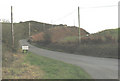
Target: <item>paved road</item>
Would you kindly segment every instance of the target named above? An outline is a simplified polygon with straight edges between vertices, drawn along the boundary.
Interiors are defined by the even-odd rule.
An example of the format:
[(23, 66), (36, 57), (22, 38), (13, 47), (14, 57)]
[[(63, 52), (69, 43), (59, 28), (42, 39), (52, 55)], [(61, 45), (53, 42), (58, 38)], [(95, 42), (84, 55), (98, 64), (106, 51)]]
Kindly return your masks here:
[(94, 57), (79, 55), (70, 54), (66, 53), (51, 51), (35, 47), (36, 46), (33, 46), (26, 42), (26, 40), (20, 40), (20, 45), (26, 45), (30, 46), (30, 51), (36, 54), (47, 57), (62, 61), (64, 62), (73, 64), (79, 66), (85, 70), (87, 72), (95, 79), (117, 79), (118, 77), (118, 61), (117, 59), (103, 58)]

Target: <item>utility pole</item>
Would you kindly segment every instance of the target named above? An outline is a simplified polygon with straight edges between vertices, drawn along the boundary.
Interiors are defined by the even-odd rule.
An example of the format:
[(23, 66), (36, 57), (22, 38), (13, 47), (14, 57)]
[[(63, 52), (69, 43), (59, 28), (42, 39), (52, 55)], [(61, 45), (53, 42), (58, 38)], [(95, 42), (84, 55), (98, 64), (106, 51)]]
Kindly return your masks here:
[(43, 23), (43, 31), (45, 31), (45, 23)]
[(51, 19), (51, 24), (52, 26), (51, 27), (53, 28), (53, 21)]
[(74, 21), (74, 28), (75, 26), (75, 19)]
[(81, 39), (80, 28), (80, 11), (78, 6), (78, 27), (79, 25), (78, 32), (78, 43), (80, 44), (81, 43)]
[(11, 27), (12, 39), (12, 47), (14, 50), (14, 34), (13, 21), (13, 10), (11, 5)]
[(51, 24), (52, 26), (51, 27), (53, 28), (52, 20), (51, 19)]
[(29, 38), (31, 34), (31, 30), (30, 32), (31, 28), (30, 23), (29, 21)]

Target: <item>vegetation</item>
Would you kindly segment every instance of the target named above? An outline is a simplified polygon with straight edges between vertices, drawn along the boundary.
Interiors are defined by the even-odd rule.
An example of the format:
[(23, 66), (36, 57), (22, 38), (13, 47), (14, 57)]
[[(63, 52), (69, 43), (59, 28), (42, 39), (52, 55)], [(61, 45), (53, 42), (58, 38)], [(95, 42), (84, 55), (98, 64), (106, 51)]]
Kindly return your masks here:
[(19, 52), (19, 40), (28, 38), (28, 23), (30, 22), (31, 24), (31, 35), (33, 36), (42, 32), (44, 40), (34, 41), (31, 43), (33, 44), (39, 47), (40, 47), (51, 50), (66, 52), (77, 54), (81, 54), (85, 55), (102, 57), (117, 58), (118, 56), (118, 42), (120, 38), (118, 35), (119, 34), (118, 31), (120, 31), (120, 28), (116, 29), (112, 29), (103, 31), (93, 34), (90, 35), (86, 37), (86, 34), (90, 34), (81, 28), (82, 34), (82, 42), (79, 46), (78, 41), (78, 28), (76, 27), (66, 27), (63, 25), (51, 25), (46, 23), (42, 23), (33, 21), (27, 21), (27, 22), (14, 23), (15, 37), (15, 45), (14, 54), (11, 50), (12, 46), (11, 31), (10, 23), (2, 23), (2, 36), (3, 56), (2, 60), (3, 64), (2, 63), (3, 71), (3, 78), (20, 79), (26, 78), (24, 79), (32, 78), (30, 79), (37, 78), (44, 78), (42, 79), (49, 78), (73, 78), (77, 79), (84, 78), (86, 79), (91, 77), (82, 69), (76, 66), (47, 58), (45, 57), (35, 55), (31, 53), (27, 54), (29, 55), (24, 55)]
[[(63, 41), (64, 43), (66, 41), (67, 43), (68, 40), (71, 41), (70, 39), (72, 38), (72, 40), (76, 40), (77, 37), (78, 39), (78, 28), (76, 27), (53, 27), (55, 28), (51, 28), (43, 32), (32, 36), (32, 41), (35, 42), (43, 42), (43, 44), (45, 40), (46, 41), (46, 35), (47, 37), (48, 35), (47, 40), (51, 41), (51, 43), (58, 43)], [(82, 36), (86, 36), (88, 33), (89, 35), (89, 33), (85, 31), (85, 30), (81, 28), (81, 34)], [(44, 43), (48, 44), (46, 42)]]
[[(14, 23), (14, 29), (15, 33), (14, 31), (15, 39), (15, 50), (14, 48), (15, 52), (18, 50), (19, 43), (18, 43), (20, 39), (23, 39), (28, 37), (28, 32), (25, 32), (28, 30), (23, 27), (28, 24), (24, 24)], [(2, 25), (2, 29), (3, 33), (2, 31), (2, 38), (3, 36), (2, 40), (3, 44), (7, 47), (7, 50), (11, 51), (12, 45), (12, 40), (11, 31), (11, 27), (10, 23), (3, 23)], [(24, 30), (24, 31), (23, 32), (23, 30)]]
[(84, 70), (77, 66), (75, 66), (71, 64), (69, 64), (59, 61), (47, 58), (47, 57), (40, 56), (30, 53), (28, 55), (27, 53), (26, 60), (27, 61), (32, 65), (36, 65), (40, 67), (42, 71), (43, 69), (44, 73), (44, 77), (42, 78), (47, 79), (86, 79), (91, 77), (84, 71)]
[[(52, 25), (49, 24), (32, 21), (27, 21), (27, 22), (14, 23), (15, 39), (15, 46), (14, 53), (12, 50), (11, 27), (10, 23), (2, 23), (2, 47), (3, 52), (2, 65), (3, 79), (37, 79), (41, 79), (52, 78), (50, 79), (57, 78), (76, 78), (91, 78), (84, 70), (76, 66), (69, 64), (64, 63), (59, 61), (54, 60), (40, 56), (35, 55), (31, 53), (27, 54), (29, 55), (24, 55), (20, 52), (19, 45), (19, 40), (24, 39), (28, 39), (28, 23), (30, 22), (31, 24), (31, 35), (37, 34), (38, 33), (42, 31), (46, 32), (50, 27), (57, 27), (57, 25), (50, 26)], [(45, 34), (44, 36), (45, 40), (48, 40), (45, 42), (49, 42), (48, 44), (52, 43), (51, 42), (51, 36), (49, 34)], [(62, 26), (64, 26), (63, 24)], [(59, 28), (59, 25), (58, 26)]]
[(69, 36), (67, 37), (66, 37), (60, 41), (63, 42), (69, 42), (67, 41), (72, 42), (73, 42), (77, 40), (78, 40), (78, 36)]
[[(30, 22), (31, 30), (31, 35), (34, 35), (39, 33), (40, 32), (46, 31), (51, 28), (58, 27), (60, 26), (58, 25), (53, 25), (45, 23), (33, 21), (25, 21), (27, 22), (14, 23), (14, 25), (13, 23), (14, 29), (15, 33), (14, 31), (15, 39), (15, 49), (13, 50), (17, 51), (19, 46), (19, 40), (24, 39), (28, 39), (29, 37), (28, 30), (29, 32), (28, 27), (29, 29), (28, 25), (29, 27), (29, 22)], [(5, 47), (6, 45), (7, 50), (11, 50), (12, 46), (12, 42), (11, 31), (11, 24), (9, 23), (2, 23), (2, 32), (3, 30), (2, 35), (3, 39), (2, 37), (2, 41), (4, 45)], [(61, 27), (65, 26), (63, 25), (61, 26), (59, 27)]]
[[(24, 62), (26, 55), (24, 55), (20, 53), (16, 53), (12, 54), (13, 56), (13, 58), (8, 57), (10, 58), (6, 59), (8, 60), (12, 59), (13, 60), (11, 64), (10, 62), (10, 65), (7, 63), (9, 63), (8, 61), (6, 62), (7, 66), (4, 66), (3, 65), (2, 72), (2, 78), (5, 79), (33, 79), (42, 78), (44, 74), (44, 72), (37, 66), (31, 65), (28, 63)], [(7, 53), (4, 55), (10, 54), (12, 53)], [(8, 64), (10, 66), (8, 68)]]
[[(111, 29), (102, 31), (97, 33), (91, 34), (87, 35), (89, 36), (84, 35), (83, 34), (81, 38), (81, 42), (82, 43), (78, 44), (78, 36), (67, 35), (64, 33), (66, 35), (61, 37), (61, 34), (60, 36), (58, 35), (62, 33), (57, 31), (57, 35), (58, 33), (57, 37), (59, 37), (55, 40), (54, 41), (58, 40), (56, 41), (58, 42), (52, 42), (48, 44), (47, 43), (43, 44), (44, 43), (40, 41), (34, 42), (33, 42), (36, 46), (52, 50), (57, 51), (67, 52), (76, 54), (87, 55), (91, 56), (104, 57), (114, 58), (118, 58), (118, 30), (120, 29), (116, 28), (118, 29)], [(49, 33), (50, 36), (51, 34), (51, 38), (55, 37), (54, 35)]]
[(89, 79), (91, 78), (84, 70), (77, 66), (71, 65), (73, 64), (68, 64), (63, 62), (51, 59), (41, 56), (39, 56), (35, 54), (30, 53), (26, 54), (16, 53), (18, 54), (13, 54), (14, 60), (12, 63), (10, 67), (3, 68), (3, 79)]

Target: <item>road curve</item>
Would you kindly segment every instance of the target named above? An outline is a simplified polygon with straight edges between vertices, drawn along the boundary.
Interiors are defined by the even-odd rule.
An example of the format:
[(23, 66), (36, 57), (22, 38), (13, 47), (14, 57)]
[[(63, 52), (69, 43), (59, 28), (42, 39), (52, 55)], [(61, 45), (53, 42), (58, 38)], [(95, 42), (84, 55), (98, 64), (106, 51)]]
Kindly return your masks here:
[(86, 72), (92, 76), (92, 78), (97, 79), (118, 79), (118, 61), (117, 59), (105, 58), (101, 58), (88, 56), (78, 55), (71, 54), (59, 52), (51, 51), (39, 48), (29, 44), (26, 40), (20, 40), (19, 43), (20, 41), (20, 45), (27, 45), (31, 48), (28, 50), (36, 54), (47, 57), (58, 60), (68, 63), (69, 63), (79, 66), (85, 70)]

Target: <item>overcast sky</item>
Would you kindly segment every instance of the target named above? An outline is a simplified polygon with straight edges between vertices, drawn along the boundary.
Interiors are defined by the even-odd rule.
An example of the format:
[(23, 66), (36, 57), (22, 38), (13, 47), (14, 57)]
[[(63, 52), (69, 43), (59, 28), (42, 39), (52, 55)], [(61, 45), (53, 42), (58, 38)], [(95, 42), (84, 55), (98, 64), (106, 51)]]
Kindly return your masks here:
[(91, 33), (94, 33), (103, 30), (107, 29), (116, 28), (118, 27), (118, 4), (119, 0), (0, 0), (0, 19), (6, 19), (10, 21), (10, 6), (13, 5), (14, 22), (26, 21), (33, 20), (40, 22), (50, 23), (55, 24), (66, 24), (70, 26), (78, 26), (78, 19), (77, 8), (79, 5), (80, 9), (80, 24), (81, 28), (85, 29), (86, 30)]

